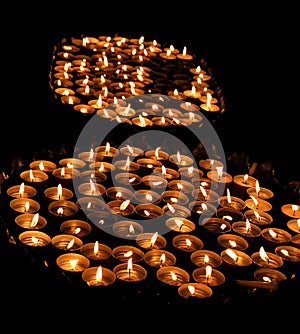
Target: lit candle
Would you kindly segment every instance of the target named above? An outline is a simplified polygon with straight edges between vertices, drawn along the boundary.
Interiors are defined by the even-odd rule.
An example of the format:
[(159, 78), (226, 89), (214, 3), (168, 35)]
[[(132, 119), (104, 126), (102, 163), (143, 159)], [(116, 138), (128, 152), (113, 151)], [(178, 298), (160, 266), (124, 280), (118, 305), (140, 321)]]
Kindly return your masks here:
[(158, 232), (153, 233), (147, 232), (148, 233), (143, 233), (138, 235), (136, 239), (137, 244), (142, 248), (147, 250), (152, 249), (163, 249), (166, 245), (166, 240), (163, 236), (158, 234)]
[(57, 217), (61, 217), (63, 218), (75, 215), (78, 211), (78, 206), (74, 202), (67, 200), (55, 200), (48, 205), (48, 211), (53, 215)]
[(52, 187), (45, 189), (44, 193), (45, 197), (49, 200), (70, 200), (73, 196), (73, 192), (70, 190), (66, 188), (62, 187), (61, 183), (60, 185), (59, 183), (57, 187)]
[(144, 267), (135, 263), (133, 263), (132, 258), (129, 258), (127, 262), (128, 263), (123, 263), (116, 265), (113, 269), (113, 271), (118, 279), (128, 282), (135, 282), (144, 280), (147, 276), (147, 272)]
[(211, 288), (205, 284), (199, 283), (189, 282), (191, 283), (185, 283), (181, 285), (178, 289), (178, 291), (179, 295), (186, 299), (193, 298), (197, 298), (201, 299), (211, 297), (213, 293), (213, 292), (212, 288)]
[(129, 199), (125, 200), (121, 200), (117, 199), (116, 200), (112, 200), (107, 203), (109, 208), (113, 214), (118, 214), (122, 216), (128, 216), (132, 214), (134, 212), (135, 208), (133, 204), (132, 203), (131, 204)]
[(289, 203), (281, 206), (281, 210), (282, 214), (286, 217), (294, 218), (296, 219), (300, 218), (300, 206), (295, 204), (291, 204)]
[(177, 249), (181, 250), (185, 252), (191, 253), (195, 251), (203, 248), (203, 244), (202, 240), (197, 237), (193, 235), (187, 234), (179, 234), (172, 239), (172, 245)]
[(229, 248), (241, 250), (243, 251), (247, 249), (248, 247), (248, 243), (243, 237), (228, 233), (229, 234), (219, 235), (217, 239), (217, 240), (220, 245), (224, 248)]
[(10, 201), (10, 207), (15, 211), (21, 213), (37, 213), (40, 209), (40, 204), (36, 201), (30, 198), (16, 198)]
[(143, 226), (140, 224), (134, 221), (126, 220), (116, 221), (112, 226), (112, 230), (115, 236), (119, 238), (130, 240), (135, 240), (137, 236), (138, 235), (142, 233), (143, 233)]
[(43, 232), (39, 231), (35, 231), (29, 230), (31, 231), (25, 231), (21, 233), (20, 233), (18, 237), (21, 243), (27, 246), (34, 247), (43, 247), (49, 245), (51, 241), (51, 239), (49, 235)]
[(272, 223), (273, 221), (273, 217), (269, 214), (266, 212), (258, 210), (248, 210), (244, 212), (245, 219), (246, 217), (249, 221), (250, 222), (259, 225), (267, 225)]
[(223, 273), (209, 265), (207, 265), (204, 267), (197, 268), (192, 272), (192, 276), (195, 281), (199, 283), (206, 284), (209, 286), (217, 286), (222, 285), (225, 281), (225, 277)]
[(218, 267), (222, 264), (222, 260), (221, 256), (217, 253), (213, 251), (205, 249), (201, 249), (203, 250), (197, 250), (193, 252), (190, 256), (192, 263), (199, 267), (204, 267), (208, 265), (209, 265), (213, 268), (217, 268)]
[(112, 249), (112, 255), (114, 259), (115, 259), (119, 262), (123, 262), (127, 263), (129, 258), (132, 258), (132, 263), (137, 263), (142, 261), (144, 257), (144, 252), (140, 249), (136, 247), (128, 245), (119, 245), (121, 246), (117, 246)]
[(218, 201), (220, 206), (225, 207), (233, 208), (237, 210), (242, 211), (246, 206), (246, 202), (238, 197), (230, 195), (230, 191), (228, 187), (226, 190), (227, 191), (227, 195), (226, 196), (222, 196)]
[(114, 283), (116, 279), (116, 276), (114, 272), (107, 268), (100, 266), (96, 266), (98, 267), (90, 267), (85, 269), (82, 273), (82, 278), (84, 282), (86, 282), (87, 285), (91, 287), (108, 286)]
[(37, 169), (46, 172), (46, 173), (51, 172), (58, 166), (54, 163), (54, 162), (46, 160), (34, 160), (36, 161), (32, 161), (29, 166), (30, 166), (31, 169)]
[(245, 200), (245, 202), (246, 206), (250, 209), (263, 211), (267, 212), (272, 210), (272, 205), (266, 200), (261, 199), (254, 196), (250, 195), (250, 198)]
[(44, 182), (47, 180), (48, 180), (48, 175), (47, 173), (40, 170), (35, 169), (31, 169), (23, 172), (21, 172), (20, 176), (24, 181), (33, 183), (37, 183)]
[(171, 266), (175, 265), (176, 261), (176, 258), (174, 254), (166, 250), (160, 249), (151, 249), (153, 250), (148, 250), (144, 255), (144, 261), (150, 266), (156, 268), (158, 268), (166, 266)]
[(60, 227), (60, 231), (65, 234), (75, 235), (75, 236), (79, 237), (79, 238), (88, 236), (91, 232), (92, 229), (90, 224), (87, 222), (83, 220), (79, 219), (70, 219), (72, 220), (67, 220), (61, 223)]
[(17, 198), (23, 197), (25, 198), (29, 198), (33, 197), (37, 194), (37, 190), (34, 187), (27, 185), (23, 182), (19, 185), (16, 185), (8, 188), (7, 190), (7, 194), (12, 197)]
[(287, 223), (287, 227), (292, 231), (296, 233), (300, 233), (300, 218), (296, 219), (290, 219)]
[(179, 267), (175, 266), (165, 266), (167, 267), (162, 267), (157, 270), (157, 276), (158, 280), (168, 285), (175, 286), (179, 287), (185, 283), (189, 282), (190, 278), (190, 277), (189, 273), (185, 270)]
[(175, 154), (170, 155), (169, 158), (170, 162), (176, 164), (178, 166), (189, 166), (193, 164), (194, 160), (192, 157), (186, 155), (182, 155), (178, 150), (177, 153)]
[(108, 245), (100, 243), (97, 241), (93, 242), (92, 242), (85, 244), (83, 244), (80, 248), (80, 252), (89, 259), (92, 263), (103, 264), (110, 258), (112, 254), (112, 250)]
[(221, 256), (223, 261), (233, 266), (238, 266), (238, 267), (242, 266), (243, 267), (248, 266), (252, 263), (252, 259), (249, 255), (244, 252), (240, 250), (229, 248), (227, 248), (221, 252)]
[(261, 246), (258, 252), (253, 253), (251, 256), (252, 259), (254, 263), (261, 267), (274, 268), (278, 268), (282, 266), (283, 264), (283, 259), (279, 256), (275, 254), (270, 252), (266, 252), (263, 246)]
[(90, 263), (89, 259), (83, 255), (76, 253), (74, 253), (70, 252), (72, 253), (63, 254), (59, 256), (56, 260), (56, 263), (59, 268), (67, 272), (77, 273), (81, 273), (86, 269), (89, 267)]
[(37, 212), (38, 213), (26, 213), (18, 215), (15, 219), (16, 224), (21, 227), (25, 229), (37, 230), (41, 229), (45, 227), (47, 223), (47, 220)]
[(72, 252), (79, 251), (82, 245), (83, 245), (83, 241), (79, 238), (73, 235), (69, 234), (60, 234), (53, 236), (51, 240), (51, 244), (57, 249), (66, 252)]

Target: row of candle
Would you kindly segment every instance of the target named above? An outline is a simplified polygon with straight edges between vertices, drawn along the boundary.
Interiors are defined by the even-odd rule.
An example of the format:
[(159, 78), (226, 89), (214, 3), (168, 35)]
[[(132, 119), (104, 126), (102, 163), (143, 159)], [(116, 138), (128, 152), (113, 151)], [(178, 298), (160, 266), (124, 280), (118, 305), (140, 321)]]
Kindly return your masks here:
[[(74, 186), (87, 183), (69, 183), (62, 188), (54, 175), (58, 165), (52, 161), (40, 160), (33, 161), (28, 169), (21, 171), (19, 180), (22, 184), (12, 185), (7, 188), (10, 206), (14, 212), (9, 211), (8, 215), (15, 218), (15, 225), (11, 227), (18, 239), (28, 247), (45, 246), (52, 245), (51, 253), (57, 248), (64, 252), (54, 260), (62, 270), (73, 272), (79, 270), (82, 274), (82, 279), (90, 285), (99, 284), (99, 269), (89, 257), (97, 236), (102, 239), (101, 250), (108, 255), (113, 254), (111, 246), (127, 248), (124, 244), (124, 239), (134, 244), (142, 252), (140, 259), (146, 263), (151, 262), (151, 257), (145, 255), (143, 250), (151, 251), (160, 250), (171, 257), (174, 261), (156, 271), (158, 279), (179, 287), (184, 296), (191, 295), (194, 287), (200, 289), (199, 295), (211, 296), (208, 283), (216, 278), (207, 279), (210, 274), (201, 273), (189, 265), (202, 254), (214, 250), (213, 262), (221, 257), (222, 271), (213, 271), (222, 284), (232, 276), (230, 267), (249, 267), (253, 273), (258, 265), (266, 268), (272, 286), (280, 280), (289, 276), (278, 269), (286, 267), (286, 263), (297, 263), (299, 259), (299, 238), (300, 232), (299, 207), (295, 204), (286, 204), (282, 206), (283, 220), (290, 232), (285, 231), (283, 223), (274, 224), (271, 214), (273, 193), (268, 189), (259, 187), (257, 179), (248, 175), (236, 175), (232, 177), (228, 173), (224, 176), (221, 163), (215, 160), (204, 159), (199, 161), (197, 168), (187, 171), (192, 163), (183, 166), (177, 165), (181, 160), (176, 153), (172, 162), (177, 161), (170, 175), (175, 175), (174, 181), (192, 184), (195, 169), (199, 180), (208, 182), (189, 192), (185, 192), (180, 189), (162, 190), (162, 194), (182, 200), (183, 214), (178, 210), (179, 204), (170, 201), (165, 210), (158, 211), (162, 216), (167, 232), (165, 236), (154, 232), (145, 232), (136, 215), (123, 220), (120, 209), (123, 203), (131, 204), (132, 197), (112, 200), (114, 207), (107, 207), (104, 198), (98, 199), (99, 194), (83, 194), (75, 201)], [(133, 267), (128, 268), (129, 263), (114, 267), (115, 261), (107, 261), (101, 267), (102, 273), (100, 277), (108, 277), (112, 284), (117, 277), (127, 280), (136, 276), (144, 280), (148, 275), (147, 270), (133, 261)], [(59, 163), (61, 168), (68, 166), (72, 182), (81, 175), (90, 178), (91, 172), (96, 173), (95, 166), (91, 167), (91, 152), (77, 152), (76, 157), (61, 159)], [(99, 195), (116, 196), (120, 187), (108, 186), (112, 180), (112, 168), (104, 172), (98, 171), (100, 176), (93, 184), (102, 187)], [(213, 203), (214, 210), (200, 221), (190, 214), (194, 208), (185, 206), (185, 195), (190, 201), (191, 195), (194, 200), (201, 196), (199, 203), (209, 206)], [(146, 153), (154, 154), (153, 162), (170, 162), (168, 153), (162, 160), (155, 159), (155, 150), (142, 152), (136, 148), (125, 146), (128, 152), (137, 151), (136, 159), (146, 159)], [(111, 164), (117, 171), (116, 175), (122, 174), (122, 169), (118, 170), (118, 162), (127, 162), (126, 158), (108, 162), (108, 157), (92, 154), (101, 163)], [(144, 185), (136, 191), (145, 200), (157, 192)], [(259, 210), (252, 206), (260, 197), (268, 203), (266, 211)], [(142, 218), (146, 220), (145, 210), (160, 207), (151, 201), (142, 204)], [(218, 182), (225, 180), (227, 194), (218, 194)], [(115, 148), (105, 146), (106, 151), (110, 160), (118, 152)], [(191, 263), (179, 260), (186, 251), (190, 255)], [(33, 212), (24, 210), (26, 201), (33, 205)], [(205, 287), (196, 285), (204, 276), (206, 281)], [(197, 218), (205, 211), (202, 206), (196, 212)], [(244, 278), (245, 274), (240, 271), (234, 278)], [(245, 196), (252, 196), (247, 208)], [(128, 192), (127, 188), (121, 187), (122, 196)], [(92, 208), (90, 213), (86, 218), (85, 214), (88, 207)], [(204, 196), (205, 192), (209, 193), (211, 202)], [(151, 174), (155, 169), (150, 168), (149, 176), (159, 177)], [(239, 280), (240, 284), (247, 284), (246, 280)], [(16, 201), (22, 201), (21, 205), (15, 205)], [(192, 273), (194, 283), (190, 278), (190, 269)], [(59, 191), (67, 197), (62, 199)], [(250, 280), (249, 285), (258, 284)], [(236, 200), (234, 207), (229, 205)], [(38, 175), (32, 177), (36, 170)], [(259, 279), (267, 277), (258, 275)], [(231, 190), (235, 196), (229, 195)], [(169, 181), (163, 186), (168, 187)], [(105, 220), (109, 222), (106, 227)]]
[[(196, 59), (195, 55), (188, 54), (187, 47), (183, 48), (182, 53), (172, 45), (163, 46), (155, 40), (149, 42), (143, 35), (138, 39), (131, 39), (124, 37), (98, 36), (100, 37), (90, 37), (63, 39), (55, 49), (50, 76), (52, 89), (61, 102), (84, 114), (98, 114), (105, 118), (116, 119), (141, 114), (134, 109), (125, 105), (124, 100), (134, 96), (148, 94), (162, 94), (181, 100), (185, 112), (201, 109), (205, 113), (224, 113), (224, 104), (220, 91), (207, 67), (206, 62), (202, 59)], [(176, 113), (171, 118), (172, 122), (180, 121), (181, 113)], [(153, 109), (149, 116), (160, 114), (162, 109)], [(116, 106), (115, 110), (111, 110), (110, 105)], [(161, 117), (152, 120), (161, 122)], [(170, 123), (169, 119), (164, 119), (165, 123)]]

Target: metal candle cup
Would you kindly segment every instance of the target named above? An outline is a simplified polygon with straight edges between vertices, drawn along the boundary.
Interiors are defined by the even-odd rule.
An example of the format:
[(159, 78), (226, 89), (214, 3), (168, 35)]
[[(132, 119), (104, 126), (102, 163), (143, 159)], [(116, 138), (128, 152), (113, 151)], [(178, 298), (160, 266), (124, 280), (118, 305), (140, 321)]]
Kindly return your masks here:
[(171, 266), (175, 265), (176, 261), (176, 258), (174, 254), (168, 251), (161, 249), (154, 249), (147, 251), (144, 255), (144, 261), (150, 266), (155, 268), (159, 268), (165, 266)]
[(224, 248), (229, 248), (241, 250), (243, 251), (247, 249), (249, 245), (248, 244), (248, 243), (243, 237), (235, 235), (236, 234), (224, 234), (226, 235), (222, 235), (218, 236), (217, 240), (220, 245)]
[(172, 231), (180, 233), (192, 233), (195, 229), (195, 224), (191, 220), (180, 217), (171, 217), (166, 220), (166, 226)]
[(123, 240), (125, 239), (128, 240), (135, 240), (137, 236), (138, 235), (142, 233), (143, 233), (143, 226), (137, 222), (128, 220), (123, 220), (125, 221), (119, 221), (115, 222), (112, 226), (112, 230), (115, 236)]
[(32, 162), (31, 161), (30, 165), (29, 165), (31, 169), (35, 169), (40, 170), (47, 173), (51, 173), (57, 166), (54, 162), (46, 160), (36, 160)]
[(225, 282), (225, 278), (224, 274), (220, 271), (214, 268), (212, 268), (210, 273), (208, 275), (207, 270), (207, 266), (203, 267), (196, 268), (192, 273), (192, 276), (195, 281), (199, 283), (205, 284), (212, 287), (221, 285)]
[(155, 233), (146, 232), (141, 234), (136, 237), (136, 241), (139, 247), (140, 247), (146, 250), (155, 249), (164, 249), (167, 243), (166, 239), (162, 236)]
[(29, 231), (25, 231), (21, 233), (20, 233), (18, 237), (21, 243), (27, 246), (38, 248), (36, 247), (43, 247), (49, 245), (51, 241), (51, 239), (49, 235), (45, 233), (40, 231), (35, 231), (31, 230)]
[(30, 198), (16, 198), (10, 201), (10, 206), (15, 212), (24, 213), (37, 213), (40, 209), (40, 204), (36, 201)]
[(74, 273), (81, 273), (86, 269), (89, 267), (90, 263), (89, 259), (83, 255), (76, 253), (74, 253), (70, 252), (72, 253), (63, 254), (59, 256), (56, 260), (56, 263), (59, 268), (67, 272)]
[(21, 179), (27, 182), (33, 183), (35, 184), (47, 181), (49, 177), (48, 178), (48, 174), (40, 170), (35, 169), (31, 169), (25, 171), (20, 174)]
[(10, 187), (7, 190), (7, 195), (11, 197), (18, 198), (22, 197), (26, 198), (30, 198), (34, 197), (37, 193), (37, 191), (34, 187), (27, 185), (23, 184)]
[(102, 264), (103, 266), (112, 255), (112, 249), (107, 245), (102, 243), (96, 242), (89, 242), (91, 243), (83, 244), (80, 248), (80, 253), (87, 257), (91, 262), (92, 263), (97, 263), (98, 265)]
[(261, 267), (272, 268), (278, 268), (282, 266), (283, 264), (283, 259), (279, 256), (278, 255), (271, 252), (262, 252), (264, 253), (263, 256), (259, 250), (258, 252), (254, 252), (251, 256), (252, 262)]
[(79, 238), (73, 235), (69, 234), (59, 234), (52, 237), (51, 242), (54, 247), (58, 250), (65, 252), (72, 252), (79, 251), (82, 245), (83, 245), (83, 241)]
[(38, 213), (24, 213), (19, 215), (15, 218), (15, 222), (16, 224), (24, 229), (38, 230), (42, 229), (46, 226), (47, 222), (46, 218), (45, 218)]
[(45, 189), (44, 192), (45, 197), (50, 201), (57, 200), (68, 200), (72, 199), (73, 195), (73, 193), (70, 189), (62, 187), (60, 192), (58, 187), (52, 187)]
[(147, 276), (147, 272), (145, 268), (140, 265), (133, 263), (131, 269), (128, 268), (128, 264), (126, 263), (122, 263), (117, 265), (113, 268), (113, 272), (115, 273), (117, 279), (127, 282), (136, 282), (143, 281)]
[(129, 258), (132, 258), (132, 262), (135, 263), (141, 262), (144, 258), (144, 252), (140, 249), (136, 247), (128, 245), (119, 245), (121, 246), (117, 246), (112, 249), (112, 257), (118, 262), (127, 262)]
[(205, 284), (199, 283), (189, 282), (191, 283), (185, 283), (181, 285), (178, 289), (178, 291), (179, 295), (187, 299), (194, 297), (192, 298), (197, 298), (201, 299), (210, 297), (213, 293), (213, 291), (210, 287)]
[(78, 206), (74, 203), (72, 201), (66, 200), (58, 200), (51, 202), (48, 206), (48, 211), (53, 215), (57, 217), (63, 217), (61, 218), (68, 217), (75, 215), (78, 211)]
[(162, 267), (158, 269), (156, 275), (159, 281), (171, 286), (176, 286), (178, 287), (190, 281), (190, 276), (188, 272), (181, 268), (176, 266), (165, 266), (167, 267)]
[(203, 244), (202, 240), (197, 237), (193, 235), (187, 234), (179, 234), (172, 239), (172, 245), (177, 249), (184, 252), (191, 253), (197, 250), (199, 250), (203, 248)]
[(91, 232), (92, 229), (90, 224), (88, 222), (78, 219), (70, 219), (72, 220), (67, 220), (61, 223), (60, 227), (60, 231), (64, 234), (67, 234), (74, 235), (80, 238), (88, 236)]
[[(114, 272), (107, 268), (97, 266), (99, 267), (90, 267), (85, 269), (82, 273), (82, 278), (83, 280), (88, 286), (93, 287), (108, 286), (114, 283), (116, 279), (116, 276)], [(99, 278), (99, 271), (101, 271), (101, 275)]]
[(215, 252), (210, 250), (203, 249), (201, 250), (196, 250), (195, 252), (191, 253), (190, 258), (192, 262), (193, 263), (197, 266), (200, 267), (204, 267), (208, 265), (209, 265), (213, 268), (217, 268), (221, 265), (223, 260), (219, 254)]
[(260, 198), (256, 198), (254, 197), (245, 200), (246, 207), (249, 209), (256, 210), (265, 211), (263, 212), (268, 212), (272, 210), (272, 204), (269, 202)]
[(290, 219), (287, 223), (287, 227), (292, 231), (295, 233), (300, 233), (300, 218), (296, 219)]

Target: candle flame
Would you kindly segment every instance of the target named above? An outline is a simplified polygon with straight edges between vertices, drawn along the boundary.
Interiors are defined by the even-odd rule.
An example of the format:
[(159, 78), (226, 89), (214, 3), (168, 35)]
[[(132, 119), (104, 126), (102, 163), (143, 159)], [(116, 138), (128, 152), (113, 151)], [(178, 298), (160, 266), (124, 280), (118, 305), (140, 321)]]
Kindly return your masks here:
[(96, 187), (93, 181), (92, 180), (91, 178), (89, 182), (90, 184), (90, 188), (91, 194), (95, 194), (96, 192)]
[(97, 282), (100, 282), (102, 279), (102, 266), (99, 266), (97, 269), (95, 278)]
[(252, 207), (253, 207), (257, 208), (258, 206), (258, 202), (257, 198), (253, 197), (255, 196), (250, 195), (251, 200), (252, 198), (253, 203)]
[(155, 232), (152, 236), (150, 240), (150, 247), (154, 247), (152, 246), (154, 245), (156, 241), (158, 236), (158, 232)]
[(147, 201), (152, 201), (153, 198), (151, 194), (146, 194), (146, 196), (145, 196)]
[(128, 170), (130, 166), (130, 160), (129, 155), (126, 160), (125, 167), (126, 170)]
[(207, 280), (211, 277), (212, 273), (212, 266), (211, 265), (207, 265), (205, 268), (206, 275), (205, 273), (205, 275)]
[(259, 182), (257, 179), (255, 185), (257, 196), (259, 194), (260, 188)]
[(34, 178), (35, 180), (32, 169), (31, 168), (29, 173), (30, 175), (30, 181), (33, 182), (34, 182)]
[(192, 285), (188, 285), (187, 287), (189, 291), (190, 294), (193, 295), (195, 294), (195, 287)]
[(108, 141), (106, 144), (105, 151), (105, 155), (109, 155), (110, 147), (110, 145)]
[(165, 253), (162, 253), (160, 257), (160, 263), (161, 265), (165, 263), (166, 257)]
[(64, 211), (62, 207), (59, 207), (57, 210), (57, 214), (59, 215), (63, 215)]
[(128, 206), (130, 202), (129, 198), (128, 200), (123, 201), (121, 205), (120, 204), (120, 209), (121, 211), (125, 210)]
[(132, 257), (128, 259), (127, 265), (127, 269), (130, 273), (130, 269), (131, 271), (133, 267), (133, 262)]
[(272, 238), (277, 238), (278, 234), (272, 229), (268, 229), (270, 230), (268, 231)]
[(246, 227), (246, 231), (248, 234), (251, 230), (251, 225), (248, 218), (246, 218), (246, 222), (245, 223)]
[(127, 145), (127, 148), (130, 154), (133, 154), (134, 152), (133, 148), (129, 145)]
[(271, 278), (267, 276), (263, 276), (262, 279), (264, 282), (272, 282)]
[(72, 270), (76, 270), (75, 269), (79, 260), (77, 259), (73, 259), (69, 260), (69, 263)]
[(66, 248), (67, 249), (71, 249), (75, 242), (75, 240), (73, 237), (72, 241), (71, 239)]
[(39, 213), (38, 213), (34, 214), (34, 215), (31, 221), (30, 227), (34, 228), (37, 224), (39, 220)]
[(133, 254), (133, 251), (128, 251), (124, 253), (124, 257), (126, 258), (130, 258)]
[(34, 244), (38, 244), (39, 243), (39, 239), (37, 237), (33, 236), (32, 235), (31, 240)]
[(97, 241), (95, 241), (93, 251), (94, 249), (94, 254), (97, 254), (99, 250), (99, 242)]
[(24, 207), (24, 211), (27, 212), (29, 211), (30, 205), (29, 201), (26, 201)]
[(19, 196), (22, 197), (24, 193), (25, 186), (24, 182), (22, 182), (19, 188)]
[(39, 164), (39, 169), (43, 171), (45, 168), (44, 169), (44, 164), (42, 160)]
[(243, 178), (243, 183), (246, 184), (247, 184), (248, 180), (248, 176), (249, 178), (248, 174), (245, 174)]
[(218, 178), (220, 179), (222, 177), (223, 173), (223, 166), (216, 166), (217, 174)]
[(228, 243), (229, 241), (230, 248), (236, 248), (237, 247), (237, 243), (233, 240), (229, 240)]
[(192, 244), (191, 240), (187, 238), (185, 240), (187, 248), (189, 248)]
[(175, 283), (177, 280), (177, 276), (171, 269), (170, 274), (172, 279)]
[(146, 126), (146, 122), (143, 116), (141, 115), (139, 115), (140, 125), (141, 126), (143, 127)]
[(130, 224), (129, 228), (129, 232), (130, 234), (134, 234), (135, 233), (134, 228), (132, 224)]
[(203, 198), (207, 198), (207, 193), (203, 186), (201, 184), (199, 187), (203, 196), (205, 197)]
[(169, 203), (167, 203), (167, 206), (169, 210), (173, 213), (175, 213), (175, 210), (173, 206)]
[(260, 254), (261, 259), (267, 262), (269, 259), (269, 257), (265, 251), (263, 246), (261, 246), (259, 252), (259, 256)]
[(209, 257), (206, 253), (204, 256), (204, 264), (210, 263), (209, 262)]
[(235, 250), (233, 250), (229, 248), (228, 247), (225, 251), (226, 254), (230, 257), (236, 262), (238, 258), (238, 257), (234, 251)]
[(149, 217), (150, 216), (150, 212), (148, 210), (144, 210), (144, 212), (145, 216)]
[(88, 157), (89, 161), (92, 161), (94, 157), (94, 152), (92, 148), (91, 147), (89, 154), (89, 159)]
[(122, 196), (122, 192), (120, 191), (118, 191), (115, 196), (117, 197), (115, 198), (121, 198)]
[(258, 212), (254, 210), (254, 214), (255, 216), (258, 220), (259, 222), (261, 218), (261, 217)]
[(62, 186), (60, 183), (57, 187), (57, 195), (58, 199), (61, 199), (62, 193)]
[(194, 168), (193, 166), (187, 168), (188, 172), (188, 175), (191, 176), (193, 174)]
[(299, 206), (298, 205), (294, 205), (293, 203), (292, 207), (293, 215), (295, 215), (295, 213), (299, 208)]
[(233, 202), (231, 200), (230, 191), (228, 187), (227, 190), (227, 202), (229, 203)]
[(225, 223), (222, 223), (220, 226), (221, 231), (222, 230), (225, 230), (227, 226)]
[(181, 160), (181, 155), (179, 151), (177, 151), (177, 162), (180, 163), (181, 163), (182, 159)]

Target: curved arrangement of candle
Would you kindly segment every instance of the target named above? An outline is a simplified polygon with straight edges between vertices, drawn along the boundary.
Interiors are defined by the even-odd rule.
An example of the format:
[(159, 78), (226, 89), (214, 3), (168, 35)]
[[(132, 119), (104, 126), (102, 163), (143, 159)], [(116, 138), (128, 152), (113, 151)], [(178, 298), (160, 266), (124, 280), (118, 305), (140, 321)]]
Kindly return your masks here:
[[(138, 38), (133, 38), (117, 36), (102, 36), (72, 37), (68, 39), (62, 39), (55, 48), (51, 72), (51, 87), (56, 98), (63, 104), (71, 107), (83, 114), (97, 114), (104, 119), (112, 119), (117, 120), (131, 118), (133, 123), (140, 123), (139, 116), (132, 108), (123, 105), (122, 99), (145, 94), (162, 94), (174, 97), (181, 100), (186, 116), (191, 112), (190, 118), (182, 120), (183, 124), (201, 122), (201, 115), (192, 113), (197, 109), (209, 114), (219, 114), (224, 112), (224, 102), (216, 83), (207, 66), (204, 59), (199, 59), (185, 46), (181, 53), (172, 45), (167, 45), (166, 42), (160, 43), (156, 40), (147, 40), (143, 35)], [(181, 115), (170, 113), (163, 113), (161, 109), (153, 109), (150, 121), (148, 116), (144, 122), (148, 124), (157, 124), (168, 127), (170, 123), (180, 122)], [(115, 100), (117, 108), (113, 110), (106, 107)]]

